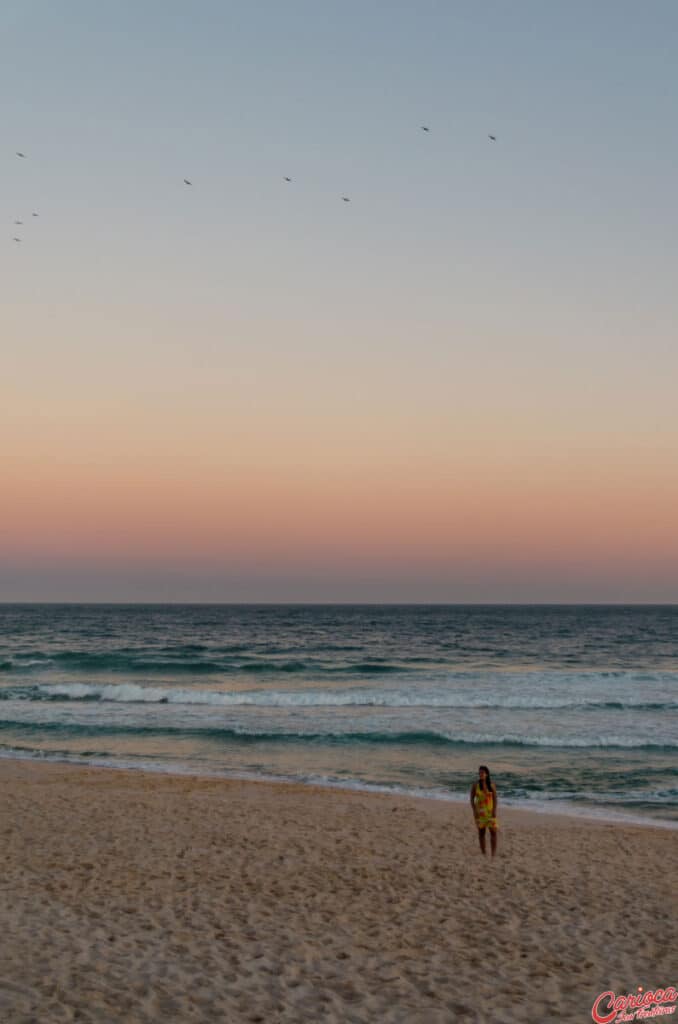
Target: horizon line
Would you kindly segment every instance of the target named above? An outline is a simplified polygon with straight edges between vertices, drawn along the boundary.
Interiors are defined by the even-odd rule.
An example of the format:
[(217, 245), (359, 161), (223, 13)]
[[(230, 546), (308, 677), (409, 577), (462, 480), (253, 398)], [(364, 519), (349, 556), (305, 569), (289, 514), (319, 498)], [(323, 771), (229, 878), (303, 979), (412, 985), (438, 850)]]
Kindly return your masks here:
[(186, 601), (176, 600), (154, 601), (150, 600), (140, 601), (70, 600), (62, 601), (42, 600), (0, 600), (0, 606), (47, 606), (62, 607), (85, 606), (116, 607), (335, 607), (492, 607), (496, 608), (575, 607), (593, 607), (606, 608), (615, 607), (648, 608), (678, 608), (678, 602), (628, 601), (518, 601), (514, 602), (472, 601), (292, 601)]

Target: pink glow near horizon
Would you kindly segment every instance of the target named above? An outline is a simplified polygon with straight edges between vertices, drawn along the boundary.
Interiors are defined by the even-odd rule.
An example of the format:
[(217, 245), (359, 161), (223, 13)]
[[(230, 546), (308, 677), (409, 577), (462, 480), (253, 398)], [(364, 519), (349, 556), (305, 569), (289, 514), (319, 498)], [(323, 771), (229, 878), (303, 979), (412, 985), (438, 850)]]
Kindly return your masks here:
[(137, 560), (156, 565), (268, 566), (275, 570), (322, 567), (341, 573), (347, 566), (436, 577), (446, 570), (472, 572), (474, 568), (520, 574), (565, 570), (575, 565), (614, 575), (622, 563), (633, 577), (678, 568), (678, 541), (675, 523), (678, 487), (656, 464), (639, 465), (631, 481), (625, 464), (580, 458), (578, 465), (524, 457), (468, 464), (463, 460), (432, 463), (403, 460), (394, 464), (344, 465), (246, 465), (239, 467), (191, 466), (190, 462), (102, 465), (33, 464), (33, 473), (25, 475), (25, 464), (6, 467), (0, 556), (22, 556), (29, 565), (52, 559), (133, 566)]

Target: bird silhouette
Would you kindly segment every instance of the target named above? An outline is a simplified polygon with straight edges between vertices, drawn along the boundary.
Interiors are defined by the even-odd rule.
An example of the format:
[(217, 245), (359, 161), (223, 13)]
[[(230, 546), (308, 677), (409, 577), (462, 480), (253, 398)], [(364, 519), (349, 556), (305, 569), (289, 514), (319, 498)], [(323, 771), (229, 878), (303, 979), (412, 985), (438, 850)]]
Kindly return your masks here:
[(489, 134), (488, 137), (490, 141), (496, 142), (496, 136)]
[(289, 183), (290, 182), (292, 181), (291, 177), (287, 176), (285, 176), (284, 179), (284, 181)]
[(422, 131), (426, 132), (430, 132), (430, 127), (423, 125), (421, 126), (420, 126)]
[(17, 157), (22, 158), (26, 158), (26, 154), (22, 153), (23, 152), (16, 151), (16, 153)]
[(188, 186), (192, 186), (192, 182), (189, 180), (185, 178), (183, 180), (184, 184)]
[(17, 226), (21, 226), (23, 225), (23, 221), (18, 219), (14, 221), (14, 225)]
[(13, 241), (17, 243), (21, 243), (22, 239), (18, 237), (14, 236), (13, 239)]
[(344, 202), (349, 202), (351, 201), (349, 197), (345, 196), (343, 196), (341, 197)]
[(32, 217), (36, 218), (40, 215), (36, 212), (33, 212), (32, 215)]

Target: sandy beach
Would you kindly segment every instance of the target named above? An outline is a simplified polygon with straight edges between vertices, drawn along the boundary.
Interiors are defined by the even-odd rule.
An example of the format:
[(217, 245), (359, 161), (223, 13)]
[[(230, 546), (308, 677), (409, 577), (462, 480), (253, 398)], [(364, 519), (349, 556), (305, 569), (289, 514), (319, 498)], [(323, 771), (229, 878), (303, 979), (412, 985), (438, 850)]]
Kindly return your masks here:
[(440, 802), (297, 786), (167, 776), (5, 760), (0, 764), (2, 828), (0, 1020), (8, 1024), (224, 1021), (231, 1022), (317, 1022), (588, 1021), (594, 997), (607, 988), (619, 993), (676, 984), (677, 836), (674, 831), (501, 810), (500, 853), (494, 862), (480, 857), (469, 808)]

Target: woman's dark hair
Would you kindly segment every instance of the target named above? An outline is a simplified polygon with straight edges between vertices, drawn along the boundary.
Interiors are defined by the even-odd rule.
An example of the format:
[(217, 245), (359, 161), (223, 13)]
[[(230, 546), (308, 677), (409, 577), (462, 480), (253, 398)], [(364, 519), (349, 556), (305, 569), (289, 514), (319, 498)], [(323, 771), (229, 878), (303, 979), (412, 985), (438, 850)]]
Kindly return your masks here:
[(491, 791), (492, 787), (492, 782), (490, 772), (488, 767), (484, 765), (479, 765), (479, 771), (483, 770), (486, 774), (485, 784), (488, 791)]

